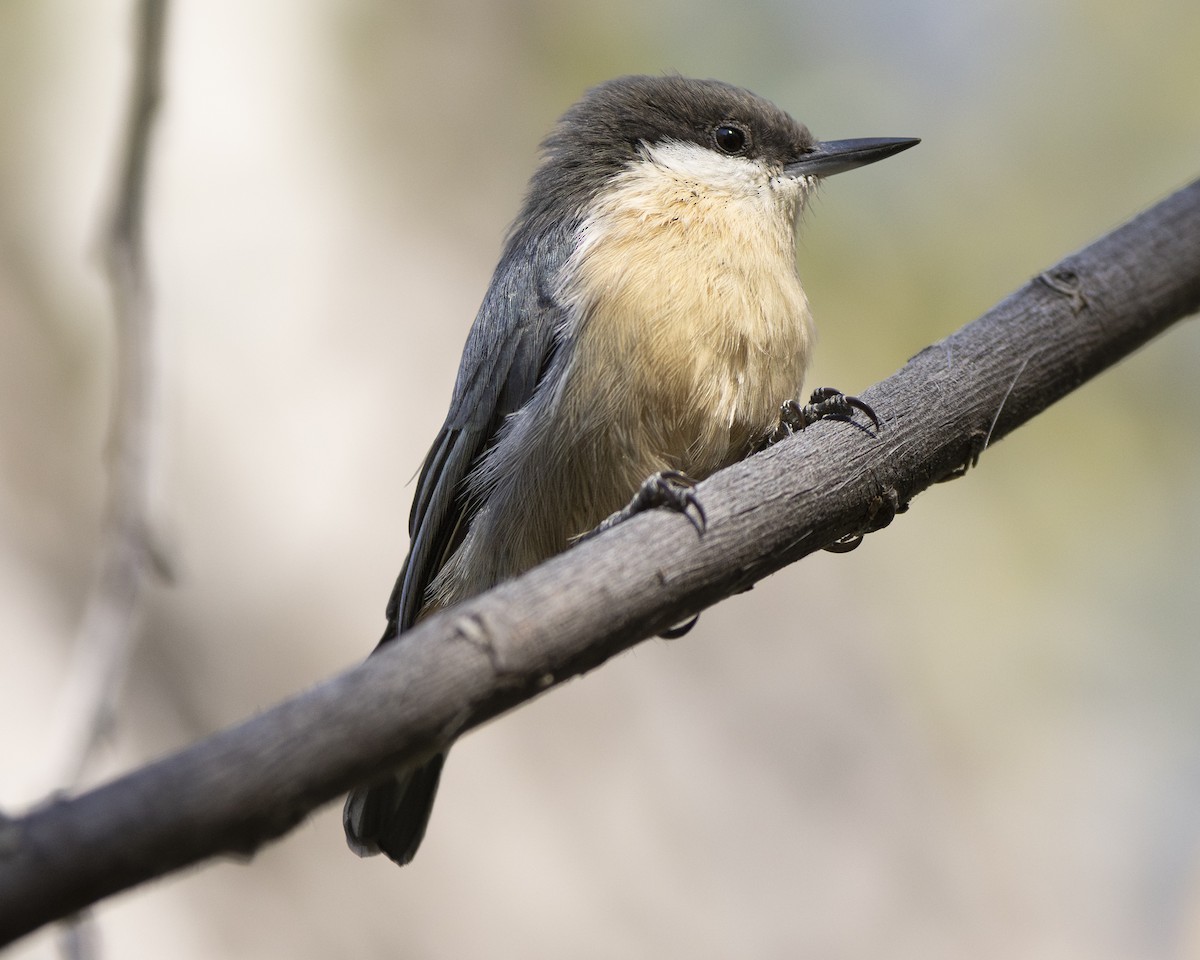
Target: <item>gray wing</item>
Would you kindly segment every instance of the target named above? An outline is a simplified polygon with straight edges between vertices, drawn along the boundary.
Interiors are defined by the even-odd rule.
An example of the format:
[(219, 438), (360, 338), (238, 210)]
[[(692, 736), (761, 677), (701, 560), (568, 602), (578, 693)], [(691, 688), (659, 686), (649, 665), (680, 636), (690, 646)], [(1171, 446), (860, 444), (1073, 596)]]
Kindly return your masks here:
[(558, 345), (563, 326), (561, 312), (554, 295), (553, 282), (570, 249), (570, 231), (565, 227), (536, 235), (533, 230), (519, 228), (511, 235), (465, 345), (447, 418), (422, 465), (409, 521), (410, 547), (387, 608), (388, 626), (380, 643), (386, 642), (413, 625), (424, 604), (430, 583), (465, 535), (477, 506), (465, 496), (465, 480), (491, 444), (506, 417), (526, 404), (535, 392)]

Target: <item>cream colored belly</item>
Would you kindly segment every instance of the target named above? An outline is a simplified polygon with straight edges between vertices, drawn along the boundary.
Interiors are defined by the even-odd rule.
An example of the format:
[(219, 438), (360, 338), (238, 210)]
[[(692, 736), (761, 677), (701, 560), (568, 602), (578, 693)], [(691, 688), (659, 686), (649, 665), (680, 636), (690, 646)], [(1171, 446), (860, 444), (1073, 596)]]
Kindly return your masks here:
[[(781, 403), (800, 395), (813, 334), (807, 303), (795, 272), (792, 248), (753, 247), (754, 254), (724, 243), (725, 257), (712, 257), (706, 249), (689, 249), (688, 240), (700, 246), (703, 238), (680, 236), (666, 224), (653, 251), (653, 234), (644, 223), (635, 238), (640, 257), (615, 238), (590, 250), (586, 275), (577, 279), (580, 286), (604, 293), (588, 299), (578, 330), (572, 367), (561, 397), (568, 419), (609, 436), (607, 456), (628, 461), (639, 478), (664, 467), (682, 470), (698, 479), (745, 456), (777, 423)], [(603, 275), (608, 262), (614, 265), (608, 276)]]
[(544, 560), (624, 506), (648, 477), (665, 469), (679, 470), (698, 480), (747, 455), (777, 424), (781, 404), (800, 395), (813, 338), (807, 301), (795, 271), (794, 234), (795, 195), (780, 196), (769, 183), (738, 196), (716, 196), (693, 190), (685, 179), (641, 173), (634, 189), (614, 190), (610, 207), (601, 202), (563, 271), (558, 297), (573, 319), (564, 336), (570, 360), (559, 381), (511, 418), (478, 477), (481, 503), (466, 539), (436, 579), (435, 603), (461, 599)]

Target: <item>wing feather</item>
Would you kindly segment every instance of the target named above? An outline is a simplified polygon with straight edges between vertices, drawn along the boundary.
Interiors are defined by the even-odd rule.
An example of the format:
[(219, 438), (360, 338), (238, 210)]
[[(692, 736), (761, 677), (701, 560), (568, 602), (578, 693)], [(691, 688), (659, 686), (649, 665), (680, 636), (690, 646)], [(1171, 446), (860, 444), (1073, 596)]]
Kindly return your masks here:
[(466, 481), (494, 439), (505, 419), (528, 402), (541, 382), (564, 330), (562, 310), (555, 297), (555, 279), (570, 250), (571, 231), (568, 226), (534, 235), (528, 224), (519, 226), (510, 237), (465, 345), (447, 418), (424, 461), (409, 519), (410, 548), (387, 607), (388, 625), (381, 644), (412, 626), (422, 611), (431, 582), (462, 540), (479, 505), (477, 498), (466, 496)]

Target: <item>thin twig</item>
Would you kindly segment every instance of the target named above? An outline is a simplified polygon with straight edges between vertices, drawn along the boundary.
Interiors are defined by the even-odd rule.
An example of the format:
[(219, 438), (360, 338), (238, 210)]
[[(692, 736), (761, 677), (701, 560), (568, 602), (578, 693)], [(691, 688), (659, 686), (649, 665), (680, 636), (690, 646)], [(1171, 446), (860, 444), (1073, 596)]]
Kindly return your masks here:
[[(112, 296), (115, 340), (114, 398), (107, 447), (109, 488), (95, 579), (85, 601), (68, 676), (60, 695), (48, 751), (47, 778), (56, 790), (75, 790), (83, 781), (96, 746), (110, 728), (137, 635), (142, 590), (150, 576), (165, 569), (153, 547), (148, 522), (150, 481), (153, 470), (156, 428), (155, 331), (144, 249), (144, 209), (151, 137), (161, 93), (166, 0), (139, 0), (135, 10), (133, 71), (119, 165), (101, 238), (101, 253)], [(59, 943), (65, 956), (79, 959), (95, 955), (95, 934), (86, 913), (72, 919)]]

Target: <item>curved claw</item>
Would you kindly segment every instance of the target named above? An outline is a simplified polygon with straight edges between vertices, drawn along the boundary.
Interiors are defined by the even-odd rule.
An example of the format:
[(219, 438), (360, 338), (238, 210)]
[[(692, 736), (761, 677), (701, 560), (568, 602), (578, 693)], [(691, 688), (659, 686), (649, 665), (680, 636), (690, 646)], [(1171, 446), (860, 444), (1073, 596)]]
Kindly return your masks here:
[(640, 513), (656, 507), (666, 507), (683, 514), (699, 535), (703, 535), (707, 525), (707, 516), (703, 506), (693, 489), (696, 481), (679, 471), (666, 470), (649, 477), (641, 486), (630, 502), (621, 510), (611, 515), (594, 529), (578, 538), (580, 542)]
[(803, 405), (793, 398), (781, 405), (778, 425), (763, 441), (764, 446), (769, 446), (800, 430), (804, 429), (821, 419), (831, 418), (853, 422), (854, 411), (858, 410), (865, 414), (878, 432), (882, 427), (882, 422), (870, 405), (856, 396), (849, 396), (834, 388), (822, 387), (814, 390), (808, 404)]
[(685, 635), (692, 630), (699, 620), (700, 614), (696, 613), (690, 618), (682, 623), (660, 632), (658, 636), (664, 639), (670, 640), (677, 639)]
[(707, 524), (707, 516), (702, 504), (693, 489), (697, 482), (679, 470), (665, 470), (647, 479), (626, 509), (631, 515), (646, 509), (660, 506), (667, 507), (683, 514), (700, 536), (704, 534)]
[(849, 535), (826, 545), (823, 549), (828, 552), (839, 554), (847, 553), (852, 551), (858, 547), (863, 542), (865, 534), (861, 533)]
[(881, 428), (882, 424), (870, 405), (856, 396), (849, 396), (843, 395), (843, 399), (848, 406), (860, 410), (870, 419), (877, 430)]
[(807, 405), (801, 406), (794, 401), (790, 401), (790, 409), (793, 417), (799, 420), (802, 428), (824, 418), (837, 418), (852, 419), (854, 409), (860, 410), (869, 418), (878, 430), (882, 424), (870, 405), (856, 396), (847, 395), (834, 388), (822, 387), (814, 390)]

